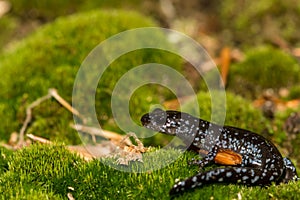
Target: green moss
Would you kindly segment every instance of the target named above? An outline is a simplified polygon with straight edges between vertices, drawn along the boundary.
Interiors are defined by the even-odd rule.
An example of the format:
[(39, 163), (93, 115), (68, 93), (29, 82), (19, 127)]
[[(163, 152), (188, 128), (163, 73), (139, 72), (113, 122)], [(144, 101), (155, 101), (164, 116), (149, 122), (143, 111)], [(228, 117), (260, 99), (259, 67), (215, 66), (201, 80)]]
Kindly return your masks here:
[(288, 100), (299, 99), (300, 97), (300, 86), (295, 86), (291, 88), (289, 92), (289, 94), (287, 98)]
[(268, 0), (257, 2), (246, 0), (226, 0), (221, 2), (219, 9), (219, 18), (221, 22), (222, 28), (224, 30), (223, 39), (226, 44), (230, 43), (234, 45), (251, 46), (273, 41), (272, 42), (282, 39), (291, 45), (295, 45), (295, 43), (299, 43), (299, 29), (300, 21), (298, 16), (300, 12), (300, 8), (297, 3), (293, 0), (282, 1), (278, 0)]
[(21, 150), (9, 157), (8, 162), (8, 170), (0, 176), (0, 187), (1, 197), (5, 199), (36, 199), (40, 198), (59, 199), (59, 195), (55, 195), (51, 190), (55, 190), (57, 194), (67, 191), (68, 178), (66, 178), (72, 170), (76, 171), (77, 166), (83, 164), (83, 160), (66, 150), (65, 147), (57, 145), (55, 146), (47, 146), (35, 145), (30, 148)]
[[(103, 11), (99, 10), (58, 19), (52, 23), (42, 27), (29, 37), (18, 43), (9, 51), (1, 55), (0, 72), (3, 75), (0, 82), (1, 91), (0, 92), (0, 117), (5, 120), (0, 131), (1, 138), (8, 139), (10, 133), (19, 129), (25, 118), (25, 108), (32, 102), (43, 95), (47, 94), (49, 88), (57, 88), (59, 94), (69, 102), (71, 103), (73, 84), (76, 74), (81, 64), (84, 59), (96, 45), (113, 35), (126, 30), (139, 27), (156, 26), (152, 20), (134, 12), (113, 10)], [(117, 79), (130, 69), (140, 64), (147, 63), (162, 63), (180, 70), (181, 62), (179, 58), (169, 53), (161, 51), (148, 49), (144, 51), (134, 51), (123, 56), (112, 64), (109, 69), (105, 74), (105, 80), (101, 80), (103, 85), (98, 87), (97, 91), (96, 108), (101, 125), (112, 128), (116, 128), (116, 124), (109, 124), (112, 115), (110, 109), (110, 96)], [(78, 143), (77, 133), (69, 128), (69, 123), (73, 120), (71, 115), (63, 108), (54, 101), (47, 101), (35, 108), (33, 112), (34, 118), (30, 128), (30, 132), (50, 138), (69, 143)], [(145, 112), (151, 102), (158, 102), (158, 99), (147, 100), (147, 96), (156, 96), (158, 90), (154, 90), (145, 92), (141, 91), (133, 102), (132, 108), (138, 107)], [(163, 41), (162, 36), (152, 36), (158, 37), (159, 41)], [(140, 113), (132, 114), (140, 117)]]
[(12, 152), (2, 147), (0, 147), (0, 174), (4, 172), (8, 169), (8, 162), (10, 155), (11, 157)]
[(270, 88), (273, 88), (275, 91), (282, 87), (286, 87), (289, 88), (300, 83), (300, 66), (298, 62), (294, 58), (280, 50), (269, 47), (262, 47), (249, 50), (246, 54), (245, 60), (239, 63), (235, 64), (231, 66), (228, 81), (228, 90), (232, 91), (240, 95), (245, 96), (249, 98), (253, 98), (257, 97), (261, 95), (263, 90)]
[(30, 1), (22, 0), (8, 0), (12, 3), (13, 9), (12, 11), (14, 15), (20, 16), (24, 18), (29, 18), (45, 20), (51, 20), (59, 16), (65, 15), (80, 11), (89, 10), (97, 8), (102, 8), (113, 7), (115, 8), (136, 6), (139, 2), (135, 0), (126, 1), (126, 2), (104, 0), (100, 1), (87, 0), (87, 1), (76, 0), (70, 1), (72, 0), (49, 1), (45, 0), (34, 0)]
[[(35, 145), (14, 153), (9, 162), (9, 170), (4, 173), (0, 174), (0, 185), (1, 199), (36, 199), (40, 198), (59, 199), (66, 199), (69, 192), (76, 199), (130, 199), (170, 199), (168, 192), (173, 185), (176, 179), (183, 179), (198, 173), (198, 167), (194, 166), (188, 165), (188, 161), (196, 155), (186, 152), (173, 163), (164, 168), (154, 171), (150, 171), (146, 173), (129, 173), (116, 170), (104, 164), (98, 160), (94, 160), (88, 163), (73, 155), (59, 145), (44, 146), (40, 145)], [(299, 189), (300, 182), (277, 186), (273, 185), (269, 187), (247, 187), (239, 185), (227, 184), (215, 184), (209, 185), (186, 192), (182, 195), (174, 198), (177, 199), (236, 199), (240, 196), (246, 199), (268, 199), (272, 198), (281, 199), (297, 199), (300, 195)], [(169, 149), (160, 152), (160, 156), (153, 157), (147, 154), (143, 156), (144, 163), (131, 163), (132, 166), (137, 165), (155, 165), (165, 161), (160, 158), (172, 157), (179, 152)]]
[(34, 181), (39, 182), (49, 181), (50, 179), (54, 180), (58, 180), (63, 178), (68, 173), (71, 168), (76, 169), (79, 164), (83, 164), (83, 160), (74, 154), (71, 154), (64, 146), (60, 145), (34, 145), (30, 148), (26, 148), (16, 152), (11, 158), (9, 162), (9, 171), (17, 173), (20, 175), (32, 174)]
[(16, 200), (23, 200), (32, 199), (36, 200), (43, 199), (52, 199), (50, 200), (59, 199), (66, 199), (64, 198), (63, 198), (58, 195), (56, 195), (52, 192), (41, 187), (42, 183), (34, 184), (30, 182), (31, 178), (30, 180), (27, 176), (19, 176), (18, 174), (12, 173), (6, 173), (0, 177), (0, 193), (1, 191), (0, 199), (7, 200), (7, 199)]

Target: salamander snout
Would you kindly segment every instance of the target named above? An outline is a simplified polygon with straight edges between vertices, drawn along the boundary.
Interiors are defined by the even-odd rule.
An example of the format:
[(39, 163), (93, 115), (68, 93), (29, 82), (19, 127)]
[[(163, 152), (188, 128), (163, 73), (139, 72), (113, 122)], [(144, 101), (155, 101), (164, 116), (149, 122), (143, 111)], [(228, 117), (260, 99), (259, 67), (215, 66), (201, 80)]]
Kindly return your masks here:
[[(176, 135), (176, 131), (180, 125), (178, 122), (177, 116), (175, 117), (170, 117), (170, 112), (172, 116), (174, 112), (175, 113), (179, 113), (175, 111), (165, 111), (161, 109), (157, 108), (151, 112), (146, 114), (142, 116), (141, 121), (143, 126), (154, 131), (155, 131), (171, 135)], [(180, 114), (179, 117), (180, 119)]]
[(144, 115), (141, 118), (142, 125), (153, 130), (158, 131), (159, 131), (159, 127), (163, 126), (166, 122), (167, 115), (165, 111), (161, 109), (157, 108), (151, 112)]

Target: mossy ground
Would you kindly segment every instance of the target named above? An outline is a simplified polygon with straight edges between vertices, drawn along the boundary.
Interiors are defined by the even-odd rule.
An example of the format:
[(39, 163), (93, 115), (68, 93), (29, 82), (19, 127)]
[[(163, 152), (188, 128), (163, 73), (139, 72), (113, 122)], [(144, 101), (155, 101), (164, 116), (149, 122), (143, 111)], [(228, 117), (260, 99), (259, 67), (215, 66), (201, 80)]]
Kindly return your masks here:
[[(183, 179), (198, 172), (197, 166), (191, 166), (186, 163), (196, 155), (187, 152), (183, 154), (174, 162), (164, 168), (154, 171), (149, 171), (145, 173), (123, 172), (113, 169), (99, 160), (95, 160), (88, 163), (73, 154), (69, 153), (62, 145), (53, 145), (49, 146), (41, 145), (34, 145), (30, 147), (14, 153), (5, 159), (6, 166), (1, 168), (0, 183), (1, 199), (36, 199), (40, 198), (57, 199), (66, 199), (68, 194), (71, 193), (75, 199), (164, 199), (170, 199), (168, 192), (174, 183), (175, 179)], [(175, 197), (175, 199), (239, 199), (238, 195), (245, 199), (296, 199), (300, 197), (299, 182), (276, 186), (274, 185), (268, 187), (248, 187), (240, 185), (228, 185), (220, 184), (210, 185), (187, 192), (184, 195)], [(167, 156), (171, 157), (177, 154), (177, 150), (168, 149), (160, 152), (161, 154), (155, 157), (145, 155), (143, 159), (145, 163), (141, 165), (154, 164), (158, 164), (162, 162), (161, 158)], [(142, 163), (131, 163), (131, 166), (140, 165)]]

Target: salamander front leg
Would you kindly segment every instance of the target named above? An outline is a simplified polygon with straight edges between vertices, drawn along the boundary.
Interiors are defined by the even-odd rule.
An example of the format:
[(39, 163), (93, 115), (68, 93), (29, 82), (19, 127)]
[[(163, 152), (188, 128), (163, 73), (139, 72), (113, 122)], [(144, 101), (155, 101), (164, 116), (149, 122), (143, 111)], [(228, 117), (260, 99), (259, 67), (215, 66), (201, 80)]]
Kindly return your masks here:
[(191, 165), (198, 165), (200, 169), (202, 168), (211, 162), (214, 161), (215, 156), (216, 158), (217, 151), (215, 150), (216, 151), (212, 151), (207, 154), (204, 158), (197, 160), (194, 159), (187, 164)]

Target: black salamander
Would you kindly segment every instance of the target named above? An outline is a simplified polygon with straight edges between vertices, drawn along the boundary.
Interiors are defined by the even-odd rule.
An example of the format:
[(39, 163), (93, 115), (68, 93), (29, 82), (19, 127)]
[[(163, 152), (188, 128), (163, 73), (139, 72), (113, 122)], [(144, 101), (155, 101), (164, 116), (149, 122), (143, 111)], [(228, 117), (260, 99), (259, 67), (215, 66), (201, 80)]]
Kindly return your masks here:
[(269, 185), (273, 182), (278, 184), (282, 182), (286, 183), (292, 180), (298, 180), (296, 169), (292, 162), (287, 158), (283, 158), (279, 151), (270, 141), (259, 135), (250, 131), (234, 127), (226, 126), (220, 126), (192, 116), (186, 113), (175, 111), (165, 111), (160, 109), (156, 109), (150, 113), (144, 115), (141, 119), (142, 125), (147, 128), (158, 132), (179, 137), (188, 145), (193, 149), (199, 152), (206, 152), (204, 157), (200, 160), (192, 162), (201, 168), (214, 161), (219, 152), (224, 150), (233, 152), (241, 156), (241, 163), (235, 165), (219, 168), (204, 172), (200, 172), (196, 175), (176, 183), (170, 191), (171, 195), (179, 193), (189, 189), (202, 186), (208, 184), (221, 182), (228, 183), (238, 183), (253, 186), (258, 185), (262, 186)]

